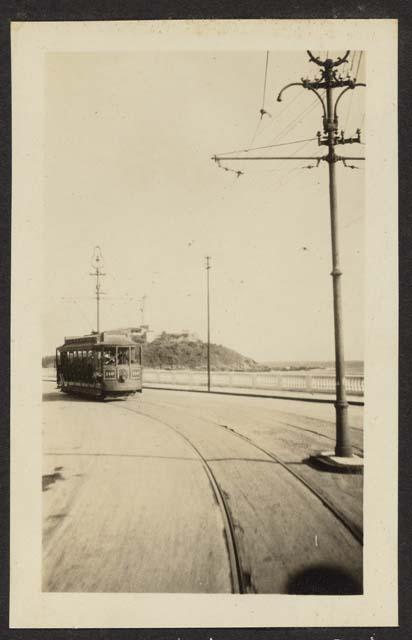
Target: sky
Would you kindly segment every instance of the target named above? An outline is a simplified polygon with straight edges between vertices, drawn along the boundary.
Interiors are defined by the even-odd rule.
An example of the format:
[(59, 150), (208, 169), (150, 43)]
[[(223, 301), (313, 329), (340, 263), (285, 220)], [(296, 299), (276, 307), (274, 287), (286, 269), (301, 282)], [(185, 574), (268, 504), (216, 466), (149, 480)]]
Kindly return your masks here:
[[(275, 98), (283, 85), (317, 75), (305, 51), (287, 52), (269, 51), (265, 84), (266, 51), (148, 52), (125, 53), (55, 53), (46, 55), (44, 270), (43, 319), (44, 353), (52, 353), (67, 335), (82, 335), (96, 328), (96, 306), (91, 262), (95, 245), (101, 246), (104, 264), (101, 329), (140, 325), (140, 299), (146, 294), (145, 319), (154, 333), (187, 329), (206, 339), (206, 283), (205, 256), (210, 255), (211, 342), (223, 344), (257, 360), (333, 360), (334, 353), (330, 224), (327, 163), (307, 170), (312, 161), (224, 161), (220, 167), (210, 158), (218, 153), (312, 139), (322, 125), (320, 104), (311, 92), (292, 86), (278, 103)], [(342, 269), (345, 358), (363, 359), (364, 295), (364, 162), (356, 162), (357, 170), (337, 165), (339, 236)], [(340, 102), (339, 125), (349, 137), (364, 124), (364, 90), (349, 91)], [(255, 151), (248, 155), (323, 155), (326, 149), (313, 140)], [(355, 51), (343, 69), (365, 81), (364, 58)], [(365, 156), (365, 146), (356, 144), (338, 148), (337, 152)], [(262, 105), (270, 115), (259, 116)]]

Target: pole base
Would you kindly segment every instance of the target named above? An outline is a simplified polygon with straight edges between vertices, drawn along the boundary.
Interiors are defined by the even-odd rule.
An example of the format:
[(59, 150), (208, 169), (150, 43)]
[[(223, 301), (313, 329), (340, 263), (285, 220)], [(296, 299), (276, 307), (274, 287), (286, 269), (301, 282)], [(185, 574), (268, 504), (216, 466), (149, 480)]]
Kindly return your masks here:
[(361, 474), (363, 473), (364, 462), (362, 457), (355, 455), (348, 457), (340, 457), (335, 455), (334, 451), (327, 451), (325, 452), (321, 452), (310, 457), (311, 461), (325, 470), (344, 473)]

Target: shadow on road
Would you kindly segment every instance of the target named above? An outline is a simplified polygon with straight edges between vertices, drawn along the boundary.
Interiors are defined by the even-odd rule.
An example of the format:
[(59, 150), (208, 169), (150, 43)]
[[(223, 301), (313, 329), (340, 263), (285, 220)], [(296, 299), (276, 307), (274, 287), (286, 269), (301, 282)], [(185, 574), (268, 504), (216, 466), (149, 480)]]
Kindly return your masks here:
[(91, 396), (70, 394), (68, 393), (64, 393), (56, 389), (55, 391), (43, 393), (42, 396), (42, 402), (56, 402), (60, 401), (65, 402), (78, 402), (90, 404), (91, 403), (98, 403), (102, 404), (111, 403), (125, 402), (126, 398), (105, 398), (104, 400)]
[(350, 574), (346, 570), (336, 566), (322, 565), (318, 565), (302, 570), (291, 577), (287, 586), (287, 593), (297, 595), (358, 595), (363, 593), (362, 584)]
[(62, 471), (63, 467), (55, 467), (54, 472), (50, 474), (43, 475), (42, 478), (42, 490), (44, 491), (48, 491), (50, 486), (54, 484), (56, 481), (60, 480), (64, 480), (64, 478), (62, 474), (61, 473), (61, 469)]
[(43, 402), (61, 401), (70, 402), (86, 402), (90, 400), (83, 397), (77, 396), (73, 396), (63, 393), (59, 391), (54, 391), (52, 392), (47, 392), (42, 394), (42, 398)]
[(343, 466), (334, 468), (331, 465), (330, 467), (317, 461), (316, 458), (307, 458), (302, 462), (309, 467), (315, 470), (323, 473), (332, 474), (336, 474), (343, 475), (341, 474), (352, 475), (357, 475), (357, 472), (350, 468), (346, 470)]

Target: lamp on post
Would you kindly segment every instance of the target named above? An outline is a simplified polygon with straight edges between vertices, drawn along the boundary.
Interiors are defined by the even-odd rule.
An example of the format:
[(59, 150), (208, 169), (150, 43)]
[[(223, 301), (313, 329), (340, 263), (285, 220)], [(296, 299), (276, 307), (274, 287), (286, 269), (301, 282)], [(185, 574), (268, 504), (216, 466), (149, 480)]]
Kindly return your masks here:
[[(318, 98), (321, 104), (323, 112), (323, 133), (317, 132), (318, 144), (327, 146), (328, 152), (322, 159), (328, 163), (329, 177), (329, 194), (331, 229), (333, 297), (335, 348), (336, 396), (335, 406), (336, 412), (336, 434), (335, 457), (340, 458), (353, 458), (353, 453), (348, 422), (348, 404), (346, 394), (342, 307), (342, 297), (341, 284), (342, 272), (340, 266), (337, 207), (336, 177), (335, 168), (338, 161), (345, 161), (345, 159), (335, 154), (335, 145), (360, 143), (360, 128), (356, 133), (356, 137), (345, 138), (343, 130), (339, 137), (337, 107), (343, 95), (348, 91), (366, 85), (348, 77), (344, 79), (338, 72), (337, 67), (346, 62), (350, 52), (346, 51), (344, 56), (335, 60), (328, 58), (323, 61), (315, 57), (308, 51), (309, 59), (321, 68), (321, 76), (313, 81), (302, 79), (302, 83), (292, 83), (283, 88), (276, 100), (281, 101), (283, 92), (290, 86), (300, 86), (313, 92)], [(333, 91), (336, 87), (343, 89), (333, 105)], [(326, 105), (318, 90), (323, 88), (326, 93)]]
[[(316, 456), (317, 460), (329, 466), (357, 472), (362, 469), (363, 460), (353, 454), (348, 423), (348, 405), (345, 384), (345, 371), (343, 335), (341, 281), (342, 273), (340, 266), (337, 215), (337, 200), (335, 166), (341, 160), (344, 166), (354, 168), (345, 162), (349, 160), (364, 160), (364, 157), (350, 157), (340, 156), (335, 153), (335, 145), (361, 143), (360, 128), (356, 132), (356, 136), (346, 138), (342, 130), (339, 134), (337, 107), (344, 94), (360, 86), (365, 87), (365, 83), (358, 82), (347, 74), (344, 78), (339, 72), (338, 67), (347, 61), (350, 51), (346, 51), (345, 55), (334, 60), (329, 57), (322, 61), (308, 50), (309, 60), (321, 68), (320, 76), (312, 81), (307, 79), (287, 84), (280, 92), (277, 99), (280, 103), (283, 94), (288, 88), (297, 86), (312, 92), (320, 102), (323, 119), (323, 132), (317, 132), (318, 146), (327, 146), (328, 152), (325, 156), (253, 156), (247, 155), (237, 156), (225, 154), (215, 155), (212, 159), (220, 166), (221, 161), (266, 161), (279, 160), (283, 161), (314, 160), (318, 167), (322, 160), (328, 162), (329, 176), (329, 192), (332, 254), (333, 302), (335, 347), (336, 393), (335, 407), (336, 411), (336, 442), (335, 451)], [(333, 89), (343, 89), (334, 103), (333, 101)], [(319, 90), (324, 90), (326, 95), (326, 104)]]

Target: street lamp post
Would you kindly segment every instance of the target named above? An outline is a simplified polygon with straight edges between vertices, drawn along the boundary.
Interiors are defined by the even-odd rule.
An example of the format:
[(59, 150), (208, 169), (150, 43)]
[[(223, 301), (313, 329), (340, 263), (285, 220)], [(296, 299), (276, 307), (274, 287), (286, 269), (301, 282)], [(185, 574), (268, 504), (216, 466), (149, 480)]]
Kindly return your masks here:
[[(335, 61), (329, 58), (323, 61), (315, 57), (308, 50), (309, 59), (322, 69), (320, 78), (312, 82), (303, 79), (301, 85), (315, 93), (321, 102), (323, 110), (323, 135), (318, 131), (318, 144), (327, 146), (329, 152), (323, 159), (328, 162), (329, 176), (329, 191), (331, 230), (333, 295), (335, 350), (336, 392), (335, 408), (336, 412), (336, 436), (335, 455), (339, 457), (351, 457), (353, 453), (348, 424), (348, 404), (346, 395), (342, 308), (342, 301), (341, 282), (342, 272), (340, 266), (338, 232), (336, 180), (336, 162), (343, 159), (335, 154), (335, 145), (360, 142), (360, 130), (357, 131), (357, 137), (345, 138), (343, 131), (338, 135), (338, 124), (337, 105), (342, 95), (349, 89), (353, 89), (357, 86), (366, 86), (349, 78), (343, 79), (337, 72), (337, 67), (346, 61), (350, 51), (347, 51), (344, 57)], [(336, 102), (333, 106), (333, 92), (334, 88), (344, 88)], [(326, 106), (317, 90), (323, 88), (326, 92)], [(277, 100), (281, 100), (282, 89)]]
[[(345, 386), (345, 370), (343, 336), (341, 279), (342, 273), (340, 268), (338, 234), (336, 179), (335, 171), (337, 162), (342, 161), (345, 166), (352, 166), (345, 163), (349, 160), (365, 160), (361, 157), (348, 157), (338, 156), (335, 152), (335, 146), (361, 142), (359, 128), (354, 137), (345, 138), (343, 131), (338, 132), (338, 122), (337, 107), (343, 95), (348, 91), (360, 86), (367, 86), (363, 83), (359, 83), (348, 75), (344, 78), (338, 72), (338, 67), (347, 61), (350, 51), (346, 51), (344, 56), (335, 60), (328, 58), (322, 61), (307, 51), (311, 61), (321, 68), (321, 75), (313, 81), (303, 78), (301, 82), (294, 82), (286, 85), (280, 92), (276, 100), (281, 101), (283, 92), (290, 87), (298, 86), (314, 93), (319, 100), (323, 111), (323, 133), (317, 132), (318, 144), (327, 146), (329, 152), (324, 156), (307, 156), (303, 157), (293, 156), (260, 156), (256, 157), (246, 156), (214, 156), (213, 158), (218, 164), (223, 161), (246, 160), (315, 160), (317, 167), (322, 160), (328, 162), (332, 255), (333, 301), (334, 319), (336, 387), (336, 435), (335, 456), (341, 458), (351, 458), (353, 454), (348, 424), (348, 405)], [(344, 88), (341, 92), (333, 104), (333, 89)], [(320, 93), (319, 89), (324, 90), (326, 94), (326, 105)]]
[[(282, 92), (290, 86), (299, 85), (315, 93), (321, 103), (323, 111), (323, 135), (318, 131), (318, 144), (327, 146), (328, 152), (323, 159), (328, 163), (329, 175), (329, 191), (332, 253), (333, 303), (334, 317), (335, 355), (336, 395), (335, 407), (336, 413), (336, 433), (335, 456), (347, 458), (353, 454), (348, 423), (348, 404), (346, 394), (343, 330), (341, 281), (342, 273), (340, 266), (338, 232), (336, 177), (336, 163), (342, 159), (345, 164), (345, 159), (335, 154), (335, 146), (339, 144), (360, 143), (360, 132), (358, 128), (356, 137), (344, 138), (344, 132), (338, 133), (338, 123), (337, 106), (342, 96), (345, 92), (358, 86), (366, 86), (348, 77), (345, 79), (338, 75), (337, 67), (347, 61), (349, 51), (341, 58), (334, 60), (328, 58), (323, 61), (315, 57), (308, 51), (309, 59), (321, 68), (321, 77), (312, 81), (306, 80), (286, 86), (278, 95), (278, 101), (281, 101)], [(334, 88), (344, 88), (333, 105), (333, 92)], [(326, 95), (326, 106), (322, 97), (317, 91), (324, 88)]]
[(209, 272), (211, 268), (210, 260), (211, 260), (210, 256), (206, 256), (206, 261), (207, 283), (207, 389), (210, 393), (211, 383), (210, 360), (210, 291)]
[(94, 247), (94, 253), (92, 259), (92, 267), (94, 268), (94, 272), (89, 274), (96, 278), (96, 313), (97, 333), (100, 334), (100, 305), (101, 285), (100, 278), (105, 275), (102, 271), (103, 263), (103, 259), (101, 250), (99, 246)]

